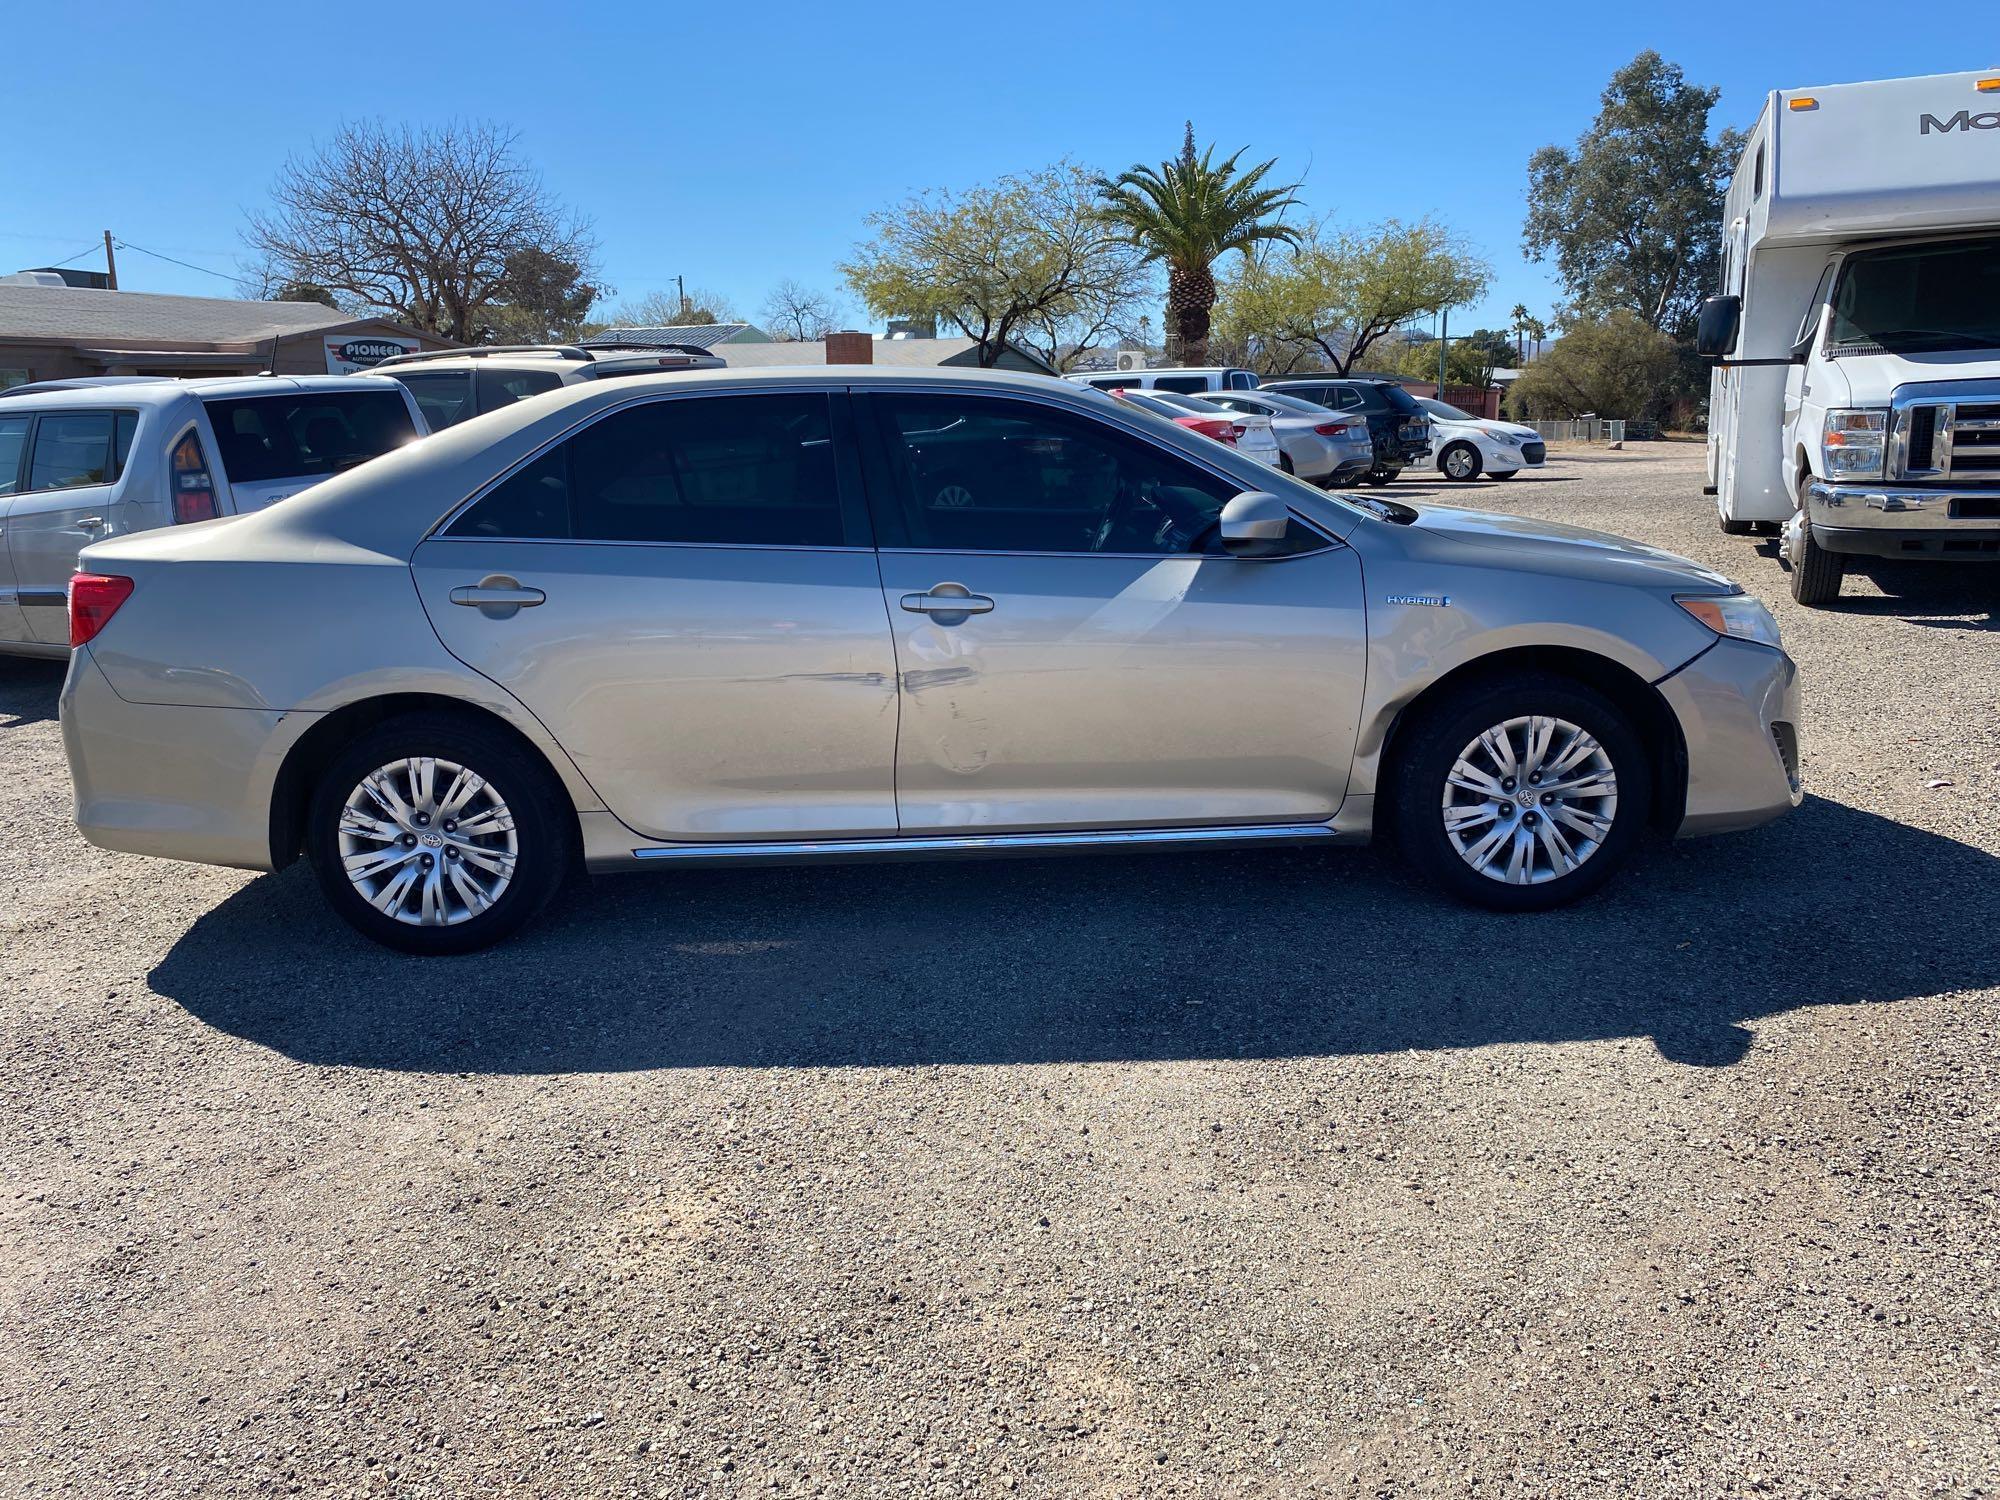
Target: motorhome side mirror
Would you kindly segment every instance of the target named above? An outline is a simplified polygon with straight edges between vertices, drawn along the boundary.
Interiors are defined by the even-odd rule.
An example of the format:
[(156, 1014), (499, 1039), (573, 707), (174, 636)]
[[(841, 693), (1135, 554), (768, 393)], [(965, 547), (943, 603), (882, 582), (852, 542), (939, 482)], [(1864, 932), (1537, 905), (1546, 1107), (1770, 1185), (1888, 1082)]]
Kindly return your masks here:
[(1695, 342), (1697, 355), (1706, 359), (1719, 360), (1733, 352), (1736, 346), (1741, 319), (1742, 299), (1736, 295), (1717, 295), (1704, 299), (1699, 311)]
[(1238, 494), (1225, 504), (1219, 519), (1221, 540), (1226, 551), (1235, 556), (1248, 557), (1267, 555), (1280, 550), (1287, 534), (1290, 518), (1288, 507), (1282, 499), (1268, 492), (1249, 491)]

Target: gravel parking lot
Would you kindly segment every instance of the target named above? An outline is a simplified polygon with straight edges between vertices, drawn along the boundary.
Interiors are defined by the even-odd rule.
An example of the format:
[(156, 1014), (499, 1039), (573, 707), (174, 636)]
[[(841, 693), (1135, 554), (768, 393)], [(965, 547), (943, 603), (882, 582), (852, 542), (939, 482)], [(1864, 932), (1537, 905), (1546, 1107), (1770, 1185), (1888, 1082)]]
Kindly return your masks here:
[(1826, 613), (1792, 607), (1769, 545), (1718, 534), (1694, 446), (1569, 453), (1515, 482), (1393, 490), (1602, 526), (1719, 564), (1773, 602), (1806, 680), (1806, 806), (1760, 833), (1656, 848), (1602, 898), (1560, 914), (1513, 919), (1447, 906), (1362, 850), (691, 873), (599, 882), (510, 947), (471, 959), (419, 961), (370, 947), (325, 911), (303, 867), (266, 878), (99, 853), (73, 833), (51, 666), (0, 660), (0, 1174), (0, 1490), (25, 1495), (1329, 1494), (1989, 1495), (2000, 1486), (2000, 570), (1884, 569)]

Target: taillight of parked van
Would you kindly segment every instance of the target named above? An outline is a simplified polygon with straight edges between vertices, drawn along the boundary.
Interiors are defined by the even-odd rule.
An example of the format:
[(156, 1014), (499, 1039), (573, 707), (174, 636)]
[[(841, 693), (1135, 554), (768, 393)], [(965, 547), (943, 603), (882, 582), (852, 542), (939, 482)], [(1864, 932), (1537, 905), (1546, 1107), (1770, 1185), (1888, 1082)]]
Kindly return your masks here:
[(71, 577), (68, 592), (70, 643), (72, 648), (83, 646), (99, 633), (134, 590), (134, 582), (130, 577), (79, 572)]
[(171, 458), (173, 517), (174, 523), (191, 523), (215, 518), (219, 513), (214, 485), (198, 436), (190, 429), (175, 446)]

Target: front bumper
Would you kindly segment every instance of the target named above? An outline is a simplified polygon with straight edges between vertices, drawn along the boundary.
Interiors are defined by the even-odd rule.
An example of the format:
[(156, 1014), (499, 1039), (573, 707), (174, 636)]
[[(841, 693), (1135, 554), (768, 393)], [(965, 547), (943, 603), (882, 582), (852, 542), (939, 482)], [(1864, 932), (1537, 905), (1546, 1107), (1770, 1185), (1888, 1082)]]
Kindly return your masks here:
[(1687, 796), (1676, 838), (1755, 828), (1784, 814), (1802, 802), (1799, 729), (1801, 703), (1796, 666), (1784, 651), (1724, 637), (1697, 658), (1656, 685), (1680, 724), (1687, 757)]
[(1826, 551), (1851, 555), (1969, 560), (2000, 560), (2000, 491), (1871, 484), (1832, 484), (1816, 478), (1807, 485), (1806, 508), (1814, 542)]
[(271, 869), (271, 800), (279, 768), (287, 752), (321, 715), (282, 711), (130, 703), (117, 695), (87, 646), (74, 651), (59, 703), (60, 728), (72, 776), (77, 827), (91, 843), (111, 850), (258, 870)]

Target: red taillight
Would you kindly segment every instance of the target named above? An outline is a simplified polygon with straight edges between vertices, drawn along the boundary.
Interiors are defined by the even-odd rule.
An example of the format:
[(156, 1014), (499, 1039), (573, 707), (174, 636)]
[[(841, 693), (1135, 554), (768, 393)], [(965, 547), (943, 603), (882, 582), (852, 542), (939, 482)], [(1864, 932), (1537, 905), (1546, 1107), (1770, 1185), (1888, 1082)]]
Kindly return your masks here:
[(1248, 429), (1240, 424), (1233, 424), (1228, 428), (1227, 440), (1233, 444), (1240, 440), (1246, 433)]
[(174, 523), (188, 523), (212, 519), (219, 514), (213, 482), (197, 434), (190, 429), (174, 447), (171, 458), (173, 517)]
[(74, 648), (85, 644), (98, 634), (133, 591), (134, 581), (126, 576), (77, 573), (70, 580), (68, 594), (70, 645)]
[(1346, 434), (1349, 430), (1348, 424), (1341, 422), (1327, 422), (1315, 426), (1314, 431), (1317, 435), (1328, 436), (1341, 436)]

